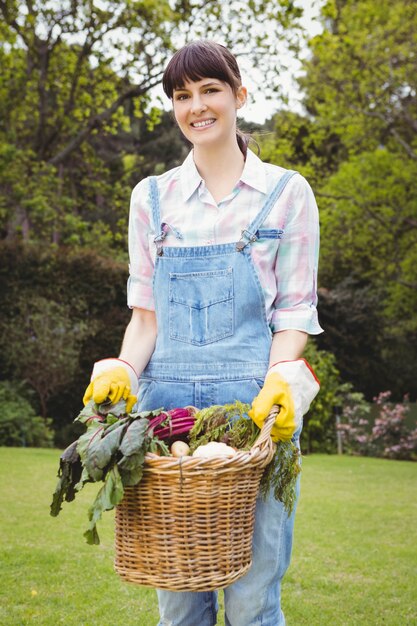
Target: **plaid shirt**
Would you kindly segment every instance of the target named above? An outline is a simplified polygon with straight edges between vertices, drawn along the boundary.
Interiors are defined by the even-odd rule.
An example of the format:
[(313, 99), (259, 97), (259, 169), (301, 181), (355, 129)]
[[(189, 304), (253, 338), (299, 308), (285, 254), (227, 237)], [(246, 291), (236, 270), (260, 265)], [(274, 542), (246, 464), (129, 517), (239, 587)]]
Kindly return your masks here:
[[(310, 186), (300, 174), (296, 174), (290, 180), (263, 225), (262, 229), (283, 229), (282, 238), (262, 238), (251, 244), (251, 254), (264, 294), (267, 319), (272, 332), (290, 329), (300, 330), (313, 335), (322, 332), (317, 316), (317, 276), (319, 245), (319, 224), (317, 204)], [(240, 239), (241, 233), (260, 211), (269, 193), (286, 170), (281, 167), (263, 162), (249, 149), (243, 171), (233, 191), (221, 201), (216, 203), (196, 168), (192, 150), (182, 165), (157, 176), (161, 207), (161, 218), (169, 230), (163, 245), (169, 246), (200, 246), (235, 242)], [(130, 275), (128, 283), (128, 306), (154, 310), (152, 283), (156, 250), (154, 239), (156, 235), (149, 202), (149, 183), (147, 178), (139, 182), (132, 191), (129, 224)]]

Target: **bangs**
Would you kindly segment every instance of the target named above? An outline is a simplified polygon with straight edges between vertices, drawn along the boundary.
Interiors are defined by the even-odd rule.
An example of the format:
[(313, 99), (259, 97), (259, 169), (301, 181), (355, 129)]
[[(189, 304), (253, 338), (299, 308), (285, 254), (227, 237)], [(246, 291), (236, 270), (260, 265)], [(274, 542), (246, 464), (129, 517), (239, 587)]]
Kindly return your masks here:
[[(219, 44), (212, 42), (204, 42), (201, 41), (188, 44), (174, 54), (167, 66), (164, 73), (162, 83), (164, 91), (168, 98), (172, 99), (174, 90), (183, 88), (186, 82), (190, 81), (193, 82), (201, 80), (205, 78), (215, 78), (229, 84), (234, 92), (241, 81), (240, 74), (236, 61), (232, 54), (225, 48)], [(232, 61), (232, 67), (229, 66)]]

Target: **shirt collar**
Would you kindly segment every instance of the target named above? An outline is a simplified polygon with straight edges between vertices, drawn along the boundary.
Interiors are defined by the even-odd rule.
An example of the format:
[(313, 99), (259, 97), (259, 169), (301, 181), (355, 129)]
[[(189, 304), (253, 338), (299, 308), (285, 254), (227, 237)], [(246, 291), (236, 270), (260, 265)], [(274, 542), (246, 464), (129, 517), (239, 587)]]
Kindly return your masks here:
[[(243, 171), (240, 178), (240, 181), (250, 186), (263, 193), (267, 192), (265, 165), (250, 149), (248, 149)], [(193, 156), (192, 149), (180, 167), (180, 184), (184, 203), (189, 199), (199, 186), (203, 180), (196, 167)]]
[(196, 190), (199, 186), (203, 179), (199, 173), (195, 165), (193, 155), (193, 151), (191, 150), (181, 166), (180, 171), (180, 179), (181, 191), (184, 202), (186, 202)]
[(267, 192), (266, 174), (265, 165), (258, 156), (256, 156), (252, 150), (248, 148), (244, 168), (240, 178), (241, 181), (246, 184), (263, 193)]

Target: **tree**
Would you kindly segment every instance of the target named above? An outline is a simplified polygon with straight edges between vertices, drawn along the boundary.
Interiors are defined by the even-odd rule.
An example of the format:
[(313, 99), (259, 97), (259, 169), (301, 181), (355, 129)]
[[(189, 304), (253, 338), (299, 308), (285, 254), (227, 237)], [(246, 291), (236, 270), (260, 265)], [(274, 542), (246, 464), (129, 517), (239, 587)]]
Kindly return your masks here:
[(417, 160), (417, 59), (415, 53), (417, 41), (417, 4), (412, 0), (382, 0), (376, 3), (372, 0), (329, 0), (323, 5), (322, 12), (323, 32), (310, 40), (311, 57), (303, 63), (305, 75), (300, 82), (306, 96), (304, 102), (308, 112), (314, 116), (316, 128), (341, 135), (348, 151), (353, 154), (374, 149), (382, 144), (392, 151), (401, 153), (405, 159)]
[[(31, 380), (43, 395), (45, 407), (42, 412), (52, 418), (56, 444), (64, 447), (80, 434), (79, 423), (72, 422), (82, 408), (82, 398), (90, 377), (94, 362), (118, 354), (131, 313), (126, 304), (126, 285), (128, 270), (126, 263), (117, 262), (110, 256), (100, 256), (95, 250), (43, 247), (20, 242), (0, 241), (0, 379), (12, 382), (14, 388), (29, 390)], [(33, 392), (27, 397), (36, 415), (40, 413), (40, 394)]]
[(340, 166), (338, 172), (331, 176), (322, 188), (320, 197), (322, 221), (322, 260), (324, 267), (321, 274), (323, 285), (333, 285), (335, 275), (356, 277), (374, 286), (375, 291), (382, 296), (379, 307), (389, 322), (401, 326), (402, 332), (417, 334), (417, 319), (409, 313), (417, 309), (417, 162), (384, 148), (379, 148), (372, 152), (368, 151), (352, 157)]
[[(415, 315), (417, 300), (417, 60), (415, 52), (417, 40), (417, 4), (408, 0), (374, 2), (370, 0), (329, 0), (322, 7), (323, 31), (309, 42), (311, 56), (303, 63), (304, 75), (300, 81), (304, 94), (305, 122), (297, 126), (309, 129), (303, 140), (303, 146), (337, 145), (329, 161), (318, 161), (317, 148), (307, 152), (308, 161), (299, 161), (301, 172), (312, 173), (321, 216), (321, 249), (319, 282), (323, 293), (329, 294), (323, 305), (331, 336), (319, 340), (320, 345), (332, 350), (341, 359), (340, 368), (344, 375), (349, 372), (349, 380), (361, 380), (360, 387), (369, 397), (384, 378), (386, 387), (394, 390), (397, 399), (409, 391), (414, 397), (417, 392), (413, 371), (417, 360), (417, 323)], [(366, 302), (374, 301), (374, 310), (369, 312), (369, 322), (375, 324), (366, 336), (363, 332), (367, 324), (357, 327), (352, 320), (362, 319), (366, 309), (355, 301), (363, 296)], [(350, 347), (345, 330), (351, 331)], [(365, 345), (369, 347), (368, 356), (364, 356)], [(347, 284), (357, 286), (346, 290)]]
[[(386, 354), (387, 345), (384, 322), (380, 314), (380, 304), (382, 297), (368, 282), (350, 277), (343, 280), (330, 290), (323, 287), (319, 289), (319, 314), (320, 322), (325, 331), (315, 339), (318, 347), (334, 355), (342, 379), (351, 382), (357, 390), (365, 394), (369, 402), (383, 388), (390, 388), (400, 397), (407, 377), (400, 375), (392, 379), (392, 366), (389, 361), (382, 358), (382, 354)], [(391, 348), (391, 354), (398, 347), (395, 343)], [(400, 367), (396, 359), (396, 370)], [(404, 374), (402, 366), (400, 373)]]
[(257, 138), (261, 146), (261, 155), (263, 160), (291, 169), (296, 169), (307, 178), (314, 188), (322, 183), (325, 173), (330, 173), (336, 171), (340, 158), (340, 154), (346, 153), (341, 139), (336, 133), (319, 131), (315, 119), (309, 116), (283, 109), (277, 112), (272, 119), (267, 121), (264, 128), (260, 132)]
[(0, 384), (0, 404), (1, 408), (0, 417), (0, 445), (7, 446), (52, 447), (54, 434), (51, 428), (51, 421), (48, 417), (46, 419), (36, 415), (34, 410), (30, 403), (25, 396), (27, 391), (22, 384), (12, 383), (8, 381), (2, 381)]
[(35, 295), (31, 297), (22, 297), (17, 304), (19, 314), (14, 320), (1, 324), (2, 343), (8, 345), (6, 362), (15, 380), (27, 383), (37, 393), (42, 417), (47, 418), (47, 404), (50, 397), (66, 387), (73, 378), (79, 365), (80, 349), (88, 334), (92, 334), (93, 328), (82, 322), (74, 323), (71, 317), (70, 306)]
[[(215, 0), (132, 0), (95, 2), (91, 0), (37, 1), (1, 0), (0, 55), (2, 74), (0, 81), (0, 179), (3, 191), (0, 197), (0, 218), (4, 237), (53, 243), (111, 245), (120, 251), (125, 248), (124, 238), (116, 233), (126, 229), (126, 200), (130, 191), (127, 181), (137, 153), (129, 150), (128, 144), (110, 159), (99, 150), (105, 139), (133, 131), (136, 121), (146, 116), (151, 124), (157, 122), (157, 113), (150, 103), (151, 89), (160, 82), (164, 65), (174, 49), (188, 40), (201, 36), (214, 37), (231, 46), (238, 55), (244, 55), (256, 63), (261, 58), (266, 84), (273, 90), (278, 84), (276, 72), (284, 43), (293, 50), (297, 47), (297, 26), (301, 10), (288, 0), (240, 3)], [(251, 29), (242, 28), (242, 24), (252, 24)]]

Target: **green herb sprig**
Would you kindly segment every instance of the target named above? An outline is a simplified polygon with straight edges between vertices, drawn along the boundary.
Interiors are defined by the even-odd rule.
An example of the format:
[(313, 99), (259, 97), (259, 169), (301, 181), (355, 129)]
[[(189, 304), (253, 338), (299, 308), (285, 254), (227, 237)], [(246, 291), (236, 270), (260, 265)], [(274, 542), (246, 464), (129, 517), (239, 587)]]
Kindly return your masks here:
[(296, 445), (290, 440), (288, 441), (279, 441), (276, 445), (276, 451), (270, 464), (266, 467), (260, 483), (260, 495), (265, 499), (272, 489), (275, 498), (283, 503), (285, 509), (289, 516), (292, 512), (297, 498), (296, 488), (297, 484), (297, 479), (301, 471), (300, 452)]
[(200, 410), (196, 415), (194, 425), (189, 434), (190, 439), (189, 444), (192, 453), (199, 446), (214, 441), (223, 442), (231, 446), (241, 449), (249, 449), (253, 444), (259, 432), (259, 430), (252, 420), (248, 418), (247, 413), (250, 408), (250, 404), (245, 404), (239, 401), (234, 402), (236, 403), (224, 405), (214, 405)]

